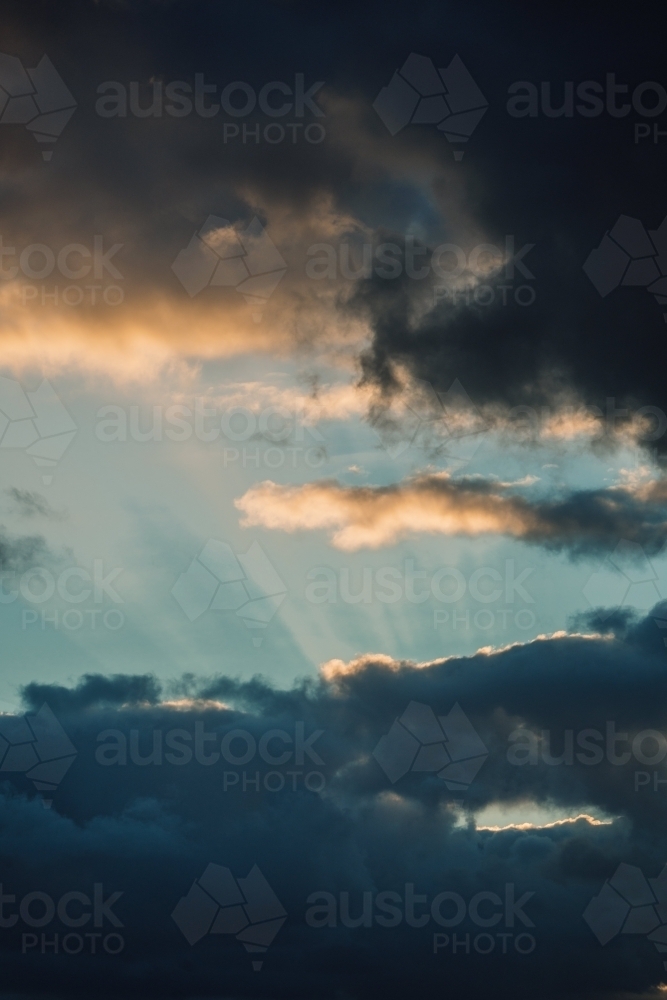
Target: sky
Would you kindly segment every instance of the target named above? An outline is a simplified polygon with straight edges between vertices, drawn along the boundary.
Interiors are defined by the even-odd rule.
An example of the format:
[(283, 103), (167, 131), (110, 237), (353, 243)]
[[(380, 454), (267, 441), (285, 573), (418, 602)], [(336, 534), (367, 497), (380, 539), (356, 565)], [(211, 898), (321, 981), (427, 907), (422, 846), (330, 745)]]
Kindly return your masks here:
[(659, 9), (593, 11), (579, 5), (350, 3), (190, 0), (7, 0), (0, 16), (0, 906), (1, 1000), (100, 997), (371, 1000), (448, 989), (472, 999), (649, 1000), (667, 991), (667, 847), (664, 840), (667, 744), (667, 393), (664, 376), (667, 311), (667, 93)]

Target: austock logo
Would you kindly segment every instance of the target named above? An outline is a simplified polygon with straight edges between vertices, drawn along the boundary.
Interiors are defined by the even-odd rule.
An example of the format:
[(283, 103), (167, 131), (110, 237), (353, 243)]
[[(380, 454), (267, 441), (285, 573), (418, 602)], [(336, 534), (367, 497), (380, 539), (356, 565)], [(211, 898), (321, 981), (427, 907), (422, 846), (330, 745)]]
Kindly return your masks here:
[[(172, 595), (191, 622), (198, 618), (207, 610), (234, 611), (245, 623), (248, 629), (265, 629), (286, 597), (286, 586), (258, 543), (254, 542), (246, 553), (235, 555), (228, 543), (210, 538), (197, 558), (193, 559), (186, 572), (181, 574), (172, 589)], [(257, 646), (261, 645), (262, 639), (256, 636), (252, 643)]]
[[(17, 381), (0, 376), (0, 449), (21, 449), (31, 456), (38, 466), (54, 468), (76, 435), (77, 427), (49, 382), (44, 380), (36, 390), (26, 392)], [(42, 478), (44, 485), (50, 485), (53, 476), (44, 474)]]
[[(582, 590), (589, 604), (603, 620), (608, 618), (620, 608), (631, 607), (648, 613), (654, 607), (658, 613), (652, 618), (659, 629), (667, 629), (666, 608), (664, 602), (667, 597), (667, 582), (659, 560), (654, 564), (648, 557), (640, 544), (626, 539), (621, 539), (614, 550), (591, 576)], [(663, 643), (667, 647), (667, 638), (663, 638)]]
[[(119, 955), (125, 948), (125, 937), (116, 931), (107, 932), (106, 924), (116, 928), (123, 928), (124, 924), (112, 908), (124, 894), (121, 890), (105, 895), (103, 882), (94, 882), (91, 895), (77, 890), (65, 892), (57, 898), (44, 891), (32, 890), (18, 899), (15, 893), (6, 891), (0, 882), (0, 928), (4, 929), (30, 927), (30, 932), (21, 931), (21, 954), (58, 955), (93, 955), (105, 953), (111, 956)], [(78, 929), (88, 926), (97, 930), (79, 933)], [(34, 933), (41, 928), (41, 934)]]
[[(400, 70), (395, 72), (388, 86), (382, 88), (373, 105), (375, 110), (391, 134), (395, 135), (409, 124), (435, 125), (446, 137), (450, 143), (464, 143), (469, 139), (488, 107), (488, 102), (457, 54), (446, 68), (437, 69), (430, 58), (412, 52)], [(463, 156), (463, 150), (455, 149), (454, 157), (458, 162)]]
[(437, 716), (430, 706), (412, 701), (400, 717), (395, 720), (388, 734), (382, 737), (373, 752), (375, 759), (393, 784), (410, 772), (437, 774), (450, 791), (466, 791), (488, 756), (487, 749), (458, 703), (454, 705), (447, 715)]
[[(456, 891), (446, 890), (433, 894), (415, 892), (415, 883), (404, 883), (403, 891), (387, 890), (376, 892), (367, 889), (361, 893), (362, 901), (351, 902), (351, 892), (344, 891), (337, 894), (327, 891), (314, 892), (308, 896), (305, 924), (316, 929), (343, 927), (350, 929), (378, 927), (387, 929), (396, 928), (404, 924), (411, 928), (424, 928), (437, 926), (449, 932), (435, 931), (432, 936), (432, 953), (488, 955), (492, 953), (530, 955), (538, 945), (535, 936), (520, 927), (534, 928), (535, 924), (524, 908), (535, 893), (529, 890), (517, 899), (515, 883), (504, 883), (504, 900), (497, 892), (485, 890), (466, 898)], [(464, 930), (466, 922), (478, 928), (505, 927), (505, 933), (471, 933)]]
[(53, 800), (44, 796), (55, 792), (78, 753), (63, 728), (48, 705), (44, 704), (35, 714), (28, 713), (24, 716), (8, 715), (0, 716), (0, 776), (21, 773), (33, 782), (35, 788), (42, 797), (43, 805), (49, 809)]
[(457, 378), (447, 391), (436, 391), (428, 381), (415, 378), (414, 383), (417, 391), (412, 395), (403, 415), (396, 422), (385, 416), (371, 425), (391, 459), (398, 459), (413, 445), (421, 445), (437, 453), (438, 457), (447, 459), (449, 466), (458, 469), (470, 462), (483, 442), (488, 428), (488, 424)]
[[(35, 68), (24, 68), (19, 58), (0, 52), (0, 124), (7, 125), (23, 124), (34, 136), (38, 143), (54, 143), (61, 134), (78, 105), (48, 57), (44, 55)], [(52, 156), (52, 149), (42, 150), (42, 158), (48, 162)]]
[[(640, 220), (621, 214), (611, 230), (605, 233), (598, 247), (591, 251), (582, 267), (598, 292), (603, 298), (619, 287), (643, 287), (655, 297), (657, 303), (662, 306), (667, 305), (667, 216), (656, 230), (647, 231)], [(663, 313), (663, 317), (667, 322), (667, 313)]]
[[(607, 880), (598, 895), (592, 898), (582, 916), (601, 945), (605, 946), (618, 935), (644, 935), (653, 943), (658, 952), (667, 953), (667, 864), (657, 877), (647, 879), (640, 868), (621, 862), (611, 879)], [(667, 971), (667, 961), (663, 961), (663, 966)]]
[(191, 298), (200, 293), (206, 286), (234, 288), (253, 309), (253, 319), (258, 323), (262, 317), (262, 310), (287, 270), (287, 264), (256, 216), (245, 229), (233, 225), (225, 219), (210, 214), (200, 229), (194, 234), (187, 247), (180, 251), (172, 265), (172, 269)]
[[(245, 878), (236, 879), (230, 869), (210, 862), (200, 879), (194, 881), (187, 895), (181, 898), (172, 913), (172, 918), (190, 945), (194, 945), (208, 934), (233, 935), (250, 954), (264, 954), (272, 943), (287, 918), (288, 914), (256, 864)], [(253, 971), (260, 971), (263, 963), (260, 958), (252, 961)]]

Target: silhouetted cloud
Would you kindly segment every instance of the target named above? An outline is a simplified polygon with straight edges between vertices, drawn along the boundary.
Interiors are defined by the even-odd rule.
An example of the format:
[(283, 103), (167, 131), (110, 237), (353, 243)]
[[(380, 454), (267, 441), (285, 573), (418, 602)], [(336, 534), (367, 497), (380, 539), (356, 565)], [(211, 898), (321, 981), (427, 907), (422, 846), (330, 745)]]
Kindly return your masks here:
[[(471, 997), (488, 997), (490, 975), (497, 995), (534, 996), (537, 981), (542, 997), (614, 996), (650, 990), (664, 976), (660, 957), (645, 939), (621, 938), (611, 952), (602, 948), (582, 918), (583, 910), (621, 861), (638, 865), (653, 878), (664, 866), (665, 801), (643, 779), (654, 770), (640, 759), (656, 754), (655, 732), (667, 745), (667, 685), (663, 639), (651, 615), (626, 628), (622, 637), (564, 634), (477, 655), (418, 664), (372, 655), (326, 664), (319, 677), (280, 691), (258, 678), (246, 683), (228, 677), (184, 678), (165, 686), (149, 676), (84, 677), (73, 687), (33, 682), (23, 689), (28, 711), (49, 703), (78, 752), (50, 812), (7, 786), (0, 800), (4, 892), (46, 891), (56, 899), (66, 891), (91, 891), (92, 881), (121, 894), (114, 906), (126, 944), (121, 955), (86, 962), (105, 996), (127, 989), (141, 997), (176, 994), (255, 996), (257, 988), (276, 996), (400, 996), (410, 986), (424, 993), (443, 980)], [(500, 926), (502, 933), (533, 935), (537, 946), (529, 956), (496, 948), (483, 966), (472, 945), (470, 955), (451, 954), (451, 945), (433, 954), (434, 934), (448, 929), (430, 920), (421, 930), (405, 923), (351, 927), (341, 923), (341, 904), (360, 916), (364, 893), (452, 893), (469, 900), (477, 893), (531, 893), (522, 908), (531, 925)], [(265, 956), (260, 986), (239, 943), (212, 935), (191, 948), (171, 920), (171, 912), (211, 861), (241, 877), (257, 864), (288, 915)], [(373, 751), (410, 704), (444, 718), (457, 704), (489, 753), (467, 791), (452, 792), (436, 773), (418, 767), (391, 781)], [(20, 931), (11, 928), (1, 937), (6, 992), (35, 997), (77, 993), (78, 964), (22, 960)], [(572, 821), (482, 829), (458, 821), (460, 811), (532, 804), (550, 807)], [(307, 917), (315, 893), (334, 893), (337, 925), (317, 929)], [(455, 931), (472, 941), (484, 928), (464, 917)], [(150, 980), (139, 974), (150, 963)]]

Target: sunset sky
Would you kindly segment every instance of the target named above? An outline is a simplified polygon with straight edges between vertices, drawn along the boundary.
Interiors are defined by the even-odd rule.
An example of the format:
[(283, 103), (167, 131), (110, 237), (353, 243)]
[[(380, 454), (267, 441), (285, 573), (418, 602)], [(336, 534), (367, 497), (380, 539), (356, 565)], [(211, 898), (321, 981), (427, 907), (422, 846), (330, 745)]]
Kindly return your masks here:
[(0, 937), (3, 999), (89, 996), (373, 999), (443, 991), (476, 998), (650, 998), (667, 988), (667, 708), (667, 386), (664, 361), (667, 314), (667, 88), (659, 6), (601, 12), (566, 3), (545, 12), (527, 4), (208, 2), (197, 0), (26, 0), (3, 4), (0, 55)]

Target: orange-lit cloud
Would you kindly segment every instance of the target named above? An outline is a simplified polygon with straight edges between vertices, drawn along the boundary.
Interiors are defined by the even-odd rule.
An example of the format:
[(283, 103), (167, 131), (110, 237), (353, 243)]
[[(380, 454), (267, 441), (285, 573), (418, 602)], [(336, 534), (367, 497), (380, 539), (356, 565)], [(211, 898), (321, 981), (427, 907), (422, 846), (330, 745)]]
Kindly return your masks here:
[(636, 541), (653, 551), (667, 540), (667, 482), (660, 480), (636, 488), (621, 486), (592, 491), (577, 491), (557, 500), (531, 499), (517, 491), (529, 482), (508, 483), (476, 477), (454, 478), (442, 472), (422, 474), (394, 486), (344, 486), (332, 480), (296, 486), (283, 486), (267, 480), (248, 490), (235, 504), (243, 514), (242, 526), (259, 526), (285, 531), (328, 530), (333, 546), (347, 551), (391, 545), (406, 537), (421, 533), (474, 537), (491, 534), (502, 535), (574, 553), (602, 549), (620, 538)]

